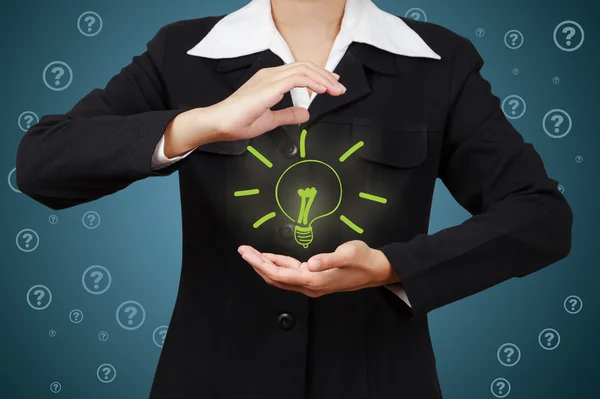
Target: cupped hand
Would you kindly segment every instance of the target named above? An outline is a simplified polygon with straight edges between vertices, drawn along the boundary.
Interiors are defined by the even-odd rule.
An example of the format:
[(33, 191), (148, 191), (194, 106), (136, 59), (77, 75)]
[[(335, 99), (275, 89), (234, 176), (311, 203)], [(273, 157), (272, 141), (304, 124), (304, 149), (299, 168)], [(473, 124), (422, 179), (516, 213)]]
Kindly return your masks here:
[(239, 246), (238, 251), (242, 256), (266, 282), (279, 288), (299, 292), (314, 298), (330, 293), (356, 290), (369, 287), (375, 287), (394, 283), (400, 281), (387, 258), (380, 250), (371, 248), (361, 240), (354, 240), (342, 244), (336, 248), (335, 252), (316, 254), (305, 262), (289, 256), (269, 253), (262, 253), (250, 246), (246, 245)]

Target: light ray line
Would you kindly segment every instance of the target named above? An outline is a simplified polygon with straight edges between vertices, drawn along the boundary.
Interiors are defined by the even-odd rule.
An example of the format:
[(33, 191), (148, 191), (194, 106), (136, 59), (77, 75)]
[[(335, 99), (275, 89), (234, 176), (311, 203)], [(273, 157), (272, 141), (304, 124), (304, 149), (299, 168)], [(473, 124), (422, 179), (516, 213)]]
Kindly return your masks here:
[(253, 147), (250, 145), (247, 146), (248, 151), (252, 154), (264, 164), (268, 167), (271, 168), (273, 165), (270, 161)]
[(246, 196), (259, 194), (259, 189), (249, 189), (247, 190), (239, 190), (234, 192), (234, 196), (238, 197), (242, 196)]
[(303, 129), (301, 133), (300, 140), (300, 157), (303, 158), (304, 158), (306, 154), (305, 149), (305, 142), (307, 133), (306, 129)]
[(363, 232), (363, 229), (358, 226), (351, 221), (346, 217), (344, 215), (340, 215), (340, 220), (350, 227), (351, 229), (360, 234), (364, 233)]
[(364, 141), (360, 141), (354, 145), (343, 154), (339, 159), (340, 162), (344, 162), (347, 158), (364, 145)]
[(387, 203), (387, 199), (382, 197), (377, 196), (372, 194), (361, 192), (359, 193), (359, 197), (365, 199), (384, 204)]
[(262, 217), (256, 221), (253, 225), (254, 228), (257, 228), (265, 222), (270, 219), (274, 217), (275, 217), (276, 213), (274, 212), (270, 212)]

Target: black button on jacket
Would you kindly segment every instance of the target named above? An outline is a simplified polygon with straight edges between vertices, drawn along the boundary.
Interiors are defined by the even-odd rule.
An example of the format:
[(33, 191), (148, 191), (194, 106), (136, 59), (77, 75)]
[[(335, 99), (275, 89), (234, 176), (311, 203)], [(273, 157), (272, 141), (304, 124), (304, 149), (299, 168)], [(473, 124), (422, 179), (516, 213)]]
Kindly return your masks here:
[[(183, 266), (176, 304), (151, 391), (152, 399), (193, 398), (441, 399), (426, 313), (513, 277), (523, 277), (566, 256), (570, 252), (572, 211), (532, 145), (525, 142), (504, 116), (499, 101), (479, 72), (484, 62), (470, 41), (440, 26), (404, 19), (442, 57), (442, 61), (396, 55), (362, 43), (352, 43), (336, 69), (348, 91), (342, 96), (317, 95), (310, 107), (310, 120), (300, 126), (280, 127), (251, 140), (212, 143), (199, 147), (187, 157), (163, 169), (151, 170), (151, 156), (169, 121), (187, 109), (212, 105), (228, 97), (259, 69), (284, 64), (271, 50), (236, 58), (211, 59), (186, 55), (221, 17), (208, 17), (175, 22), (161, 28), (148, 46), (102, 88), (94, 89), (65, 114), (46, 115), (26, 133), (17, 149), (17, 187), (29, 197), (55, 210), (76, 206), (116, 192), (141, 179), (179, 173), (183, 223)], [(338, 244), (357, 238), (384, 252), (404, 284), (412, 309), (384, 286), (313, 298), (269, 285), (236, 252), (238, 245), (250, 244), (262, 251), (287, 254), (304, 260), (316, 253), (333, 251)], [(453, 196), (473, 216), (462, 224), (427, 235), (435, 178), (440, 178)], [(300, 210), (297, 189), (318, 188), (311, 217), (336, 211), (313, 221), (310, 229), (298, 229)], [(288, 92), (274, 110), (293, 105)], [(246, 190), (259, 190), (257, 195), (235, 195)], [(260, 160), (250, 149), (260, 153), (272, 166)]]

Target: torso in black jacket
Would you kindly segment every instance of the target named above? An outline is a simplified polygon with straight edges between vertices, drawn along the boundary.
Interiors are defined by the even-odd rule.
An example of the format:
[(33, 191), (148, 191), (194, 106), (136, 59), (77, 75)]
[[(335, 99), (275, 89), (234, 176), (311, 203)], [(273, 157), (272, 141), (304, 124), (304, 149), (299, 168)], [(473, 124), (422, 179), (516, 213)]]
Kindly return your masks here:
[[(441, 399), (427, 320), (427, 312), (513, 277), (524, 276), (565, 256), (570, 251), (571, 210), (531, 144), (525, 143), (503, 115), (500, 104), (479, 72), (483, 62), (469, 40), (435, 24), (404, 19), (443, 59), (433, 60), (395, 55), (361, 43), (352, 43), (336, 69), (348, 91), (342, 96), (317, 95), (310, 108), (311, 120), (299, 126), (280, 127), (254, 139), (206, 144), (180, 161), (161, 170), (151, 171), (151, 156), (169, 121), (188, 108), (209, 106), (225, 99), (259, 69), (283, 64), (270, 50), (232, 59), (215, 60), (186, 54), (222, 17), (209, 17), (176, 22), (163, 27), (148, 44), (148, 49), (115, 75), (104, 89), (94, 89), (65, 115), (46, 115), (24, 135), (17, 154), (17, 185), (22, 192), (55, 210), (75, 206), (115, 192), (142, 178), (179, 173), (183, 224), (183, 266), (177, 300), (153, 384), (150, 398), (349, 399)], [(338, 244), (357, 238), (384, 252), (404, 284), (412, 309), (383, 286), (313, 298), (269, 285), (236, 253), (238, 245), (249, 244), (264, 252), (289, 254), (305, 260), (315, 253), (333, 251)], [(313, 240), (306, 249), (293, 239), (293, 224), (280, 209), (275, 198), (275, 185), (286, 169), (304, 159), (320, 160), (336, 171), (344, 190), (336, 213), (313, 222)], [(427, 235), (435, 179), (440, 177), (454, 198), (474, 216), (460, 225)], [(320, 184), (322, 199), (336, 202), (336, 180), (317, 161), (294, 167), (289, 184), (302, 188)], [(269, 168), (248, 151), (249, 144), (273, 163)], [(361, 140), (364, 145), (341, 163), (340, 155)], [(386, 198), (386, 204), (361, 198), (361, 191)], [(294, 214), (297, 210), (287, 188), (281, 195)], [(301, 130), (306, 129), (305, 158), (299, 152)], [(259, 188), (259, 195), (235, 196), (235, 191)], [(359, 233), (340, 220), (342, 214), (363, 230)], [(288, 92), (275, 109), (293, 105)], [(273, 211), (277, 215), (255, 228), (257, 220)]]

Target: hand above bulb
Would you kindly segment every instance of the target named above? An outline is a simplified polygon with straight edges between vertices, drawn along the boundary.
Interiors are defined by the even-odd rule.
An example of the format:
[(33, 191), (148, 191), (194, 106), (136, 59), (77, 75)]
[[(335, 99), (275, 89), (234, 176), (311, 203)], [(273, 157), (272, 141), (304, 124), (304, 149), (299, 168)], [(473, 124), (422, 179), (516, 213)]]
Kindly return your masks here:
[(375, 287), (395, 283), (400, 281), (389, 261), (383, 252), (369, 247), (365, 242), (358, 240), (352, 240), (338, 246), (334, 252), (317, 254), (313, 256), (304, 262), (289, 256), (269, 253), (262, 253), (248, 245), (241, 245), (237, 250), (243, 257), (267, 283), (282, 289), (300, 292), (312, 298), (335, 292), (352, 291), (364, 288)]

